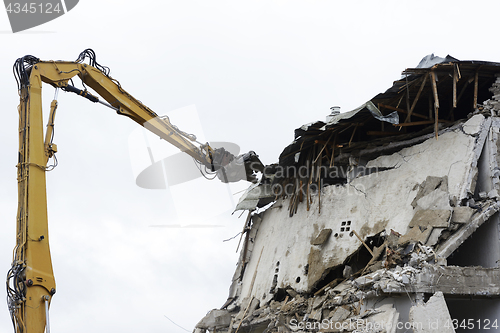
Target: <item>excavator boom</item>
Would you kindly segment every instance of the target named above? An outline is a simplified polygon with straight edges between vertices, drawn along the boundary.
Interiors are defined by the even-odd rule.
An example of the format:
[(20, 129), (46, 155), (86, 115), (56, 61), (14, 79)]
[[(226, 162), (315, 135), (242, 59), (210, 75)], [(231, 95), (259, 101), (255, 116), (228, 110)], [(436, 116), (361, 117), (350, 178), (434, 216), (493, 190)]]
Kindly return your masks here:
[[(255, 179), (254, 171), (263, 171), (263, 166), (256, 154), (252, 152), (236, 157), (222, 148), (213, 149), (208, 143), (204, 144), (197, 142), (195, 137), (180, 130), (170, 123), (169, 117), (160, 117), (150, 109), (123, 89), (118, 81), (110, 77), (108, 68), (100, 65), (95, 60), (95, 53), (87, 48), (75, 62), (57, 61), (42, 61), (32, 56), (26, 56), (18, 59), (14, 66), (20, 98), (19, 110), (19, 158), (17, 166), (18, 188), (18, 205), (16, 237), (12, 266), (7, 275), (8, 306), (16, 333), (43, 333), (48, 323), (48, 309), (52, 298), (56, 291), (49, 246), (45, 173), (56, 165), (47, 166), (50, 159), (55, 157), (58, 148), (52, 141), (54, 121), (58, 101), (52, 101), (46, 133), (44, 137), (41, 98), (43, 82), (68, 92), (73, 92), (93, 102), (99, 102), (113, 109), (120, 115), (128, 117), (176, 147), (212, 172), (217, 173), (218, 178), (224, 182)], [(77, 88), (70, 83), (77, 77), (83, 82), (84, 89)], [(240, 170), (232, 170), (230, 166), (237, 166)], [(86, 87), (92, 88), (95, 93), (89, 92)], [(83, 63), (88, 58), (89, 64)]]

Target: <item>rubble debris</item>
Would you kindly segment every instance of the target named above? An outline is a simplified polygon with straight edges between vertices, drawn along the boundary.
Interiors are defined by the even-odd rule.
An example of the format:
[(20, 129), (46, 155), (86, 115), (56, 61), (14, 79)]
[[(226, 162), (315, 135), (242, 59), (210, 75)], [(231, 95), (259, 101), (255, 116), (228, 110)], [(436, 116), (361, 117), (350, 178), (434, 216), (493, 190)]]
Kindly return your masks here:
[(419, 258), (420, 263), (420, 267), (405, 266), (405, 273), (411, 272), (410, 284), (391, 289), (387, 289), (384, 284), (389, 282), (385, 280), (375, 286), (380, 287), (380, 292), (385, 292), (404, 293), (408, 292), (417, 293), (434, 293), (441, 290), (444, 294), (457, 295), (480, 296), (487, 296), (491, 297), (499, 294), (500, 288), (499, 280), (500, 274), (500, 270), (496, 268), (445, 266), (435, 265), (427, 263), (423, 258)]
[(380, 270), (382, 271), (378, 271), (368, 274), (364, 275), (354, 280), (354, 284), (357, 288), (361, 288), (367, 286), (367, 285), (371, 285), (375, 282), (381, 279), (382, 273), (386, 270)]
[(232, 318), (227, 310), (219, 310), (215, 309), (210, 311), (196, 326), (196, 329), (198, 329), (198, 332), (203, 332), (207, 329), (211, 331), (229, 327)]

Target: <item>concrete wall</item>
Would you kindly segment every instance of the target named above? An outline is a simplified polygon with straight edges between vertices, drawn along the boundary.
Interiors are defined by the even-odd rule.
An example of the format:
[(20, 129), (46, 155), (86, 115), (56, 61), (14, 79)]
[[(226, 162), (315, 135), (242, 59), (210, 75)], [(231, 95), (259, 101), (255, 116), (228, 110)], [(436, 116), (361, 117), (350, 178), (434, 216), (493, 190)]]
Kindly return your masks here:
[[(420, 144), (403, 149), (396, 153), (369, 161), (367, 166), (386, 169), (378, 173), (358, 177), (343, 185), (324, 187), (321, 197), (321, 214), (318, 214), (319, 197), (315, 197), (308, 212), (305, 203), (300, 204), (297, 212), (293, 217), (289, 217), (287, 200), (277, 202), (274, 207), (265, 212), (253, 243), (253, 252), (242, 280), (240, 300), (254, 296), (262, 302), (268, 302), (273, 296), (270, 292), (272, 288), (274, 275), (277, 274), (277, 287), (283, 288), (289, 286), (300, 292), (310, 291), (328, 269), (340, 265), (363, 244), (350, 232), (354, 230), (364, 239), (383, 231), (390, 232), (391, 229), (405, 235), (408, 230), (408, 225), (415, 213), (412, 203), (419, 189), (428, 176), (448, 177), (447, 193), (427, 201), (423, 200), (416, 209), (432, 209), (437, 204), (449, 206), (450, 199), (460, 199), (468, 182), (476, 172), (474, 166), (482, 147), (477, 147), (479, 127), (477, 131), (467, 134), (460, 129), (443, 133), (436, 139), (429, 139)], [(322, 245), (311, 245), (311, 241), (325, 228), (333, 229), (330, 238)], [(480, 116), (479, 126), (484, 118)]]

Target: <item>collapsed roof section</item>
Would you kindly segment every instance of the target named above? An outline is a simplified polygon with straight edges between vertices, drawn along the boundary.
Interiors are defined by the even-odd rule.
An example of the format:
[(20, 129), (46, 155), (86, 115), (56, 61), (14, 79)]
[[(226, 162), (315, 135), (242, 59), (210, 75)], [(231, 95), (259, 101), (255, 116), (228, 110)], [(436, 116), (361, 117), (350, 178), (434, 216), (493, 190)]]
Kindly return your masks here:
[[(419, 64), (424, 67), (437, 58), (441, 61), (428, 68), (419, 67), (406, 69), (403, 73), (403, 78), (397, 81), (385, 92), (379, 94), (355, 110), (334, 116), (327, 122), (320, 121), (303, 126), (295, 131), (295, 141), (285, 148), (279, 159), (279, 165), (299, 164), (297, 154), (305, 155), (311, 147), (320, 147), (319, 151), (323, 150), (323, 157), (314, 156), (315, 160), (323, 159), (333, 165), (337, 162), (344, 162), (343, 154), (355, 153), (368, 147), (381, 145), (388, 141), (400, 140), (404, 138), (414, 137), (430, 130), (428, 125), (433, 125), (436, 135), (438, 129), (451, 124), (456, 120), (465, 118), (480, 104), (493, 96), (489, 90), (495, 79), (495, 75), (500, 72), (500, 63), (476, 61), (461, 61), (449, 56), (443, 58), (428, 56)], [(390, 140), (384, 139), (391, 136)]]

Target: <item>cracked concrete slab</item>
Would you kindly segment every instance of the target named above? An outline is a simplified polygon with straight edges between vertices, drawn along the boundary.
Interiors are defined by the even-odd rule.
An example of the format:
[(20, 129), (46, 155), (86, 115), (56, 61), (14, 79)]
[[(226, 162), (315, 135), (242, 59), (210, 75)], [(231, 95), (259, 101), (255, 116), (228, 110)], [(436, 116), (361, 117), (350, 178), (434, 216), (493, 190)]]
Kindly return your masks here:
[(451, 214), (451, 210), (435, 210), (428, 209), (416, 211), (414, 216), (410, 222), (408, 227), (443, 227), (445, 228), (449, 226), (449, 222)]
[(399, 239), (398, 244), (403, 245), (404, 245), (410, 242), (420, 242), (421, 244), (425, 244), (429, 238), (429, 235), (430, 237), (432, 231), (432, 227), (428, 226), (429, 227), (423, 227), (418, 226), (411, 228), (408, 232), (401, 237)]
[(475, 211), (475, 210), (469, 207), (465, 206), (461, 206), (457, 207), (454, 207), (453, 210), (451, 222), (456, 223), (465, 223), (469, 222), (471, 218)]
[(418, 333), (430, 332), (441, 333), (454, 333), (455, 331), (451, 321), (452, 319), (449, 312), (442, 292), (437, 292), (424, 304), (418, 304), (410, 308), (409, 319), (413, 326), (413, 332)]
[(451, 210), (450, 201), (448, 193), (438, 188), (426, 195), (422, 197), (416, 201), (416, 208), (426, 210)]
[(437, 244), (442, 233), (447, 228), (438, 228), (434, 227), (425, 244), (427, 246), (434, 246)]
[(459, 201), (467, 198), (473, 195), (475, 190), (478, 173), (478, 162), (482, 152), (487, 137), (490, 131), (492, 120), (490, 116), (482, 123), (481, 128), (474, 145), (473, 152), (472, 156), (462, 157), (470, 164), (470, 168), (468, 168), (468, 174), (465, 181), (461, 185), (460, 193), (457, 197)]
[(448, 181), (447, 176), (441, 177), (428, 176), (423, 183), (418, 185), (418, 190), (417, 194), (412, 202), (412, 206), (415, 207), (417, 206), (417, 201), (423, 197), (427, 196), (432, 192), (438, 189), (446, 193), (448, 192)]

